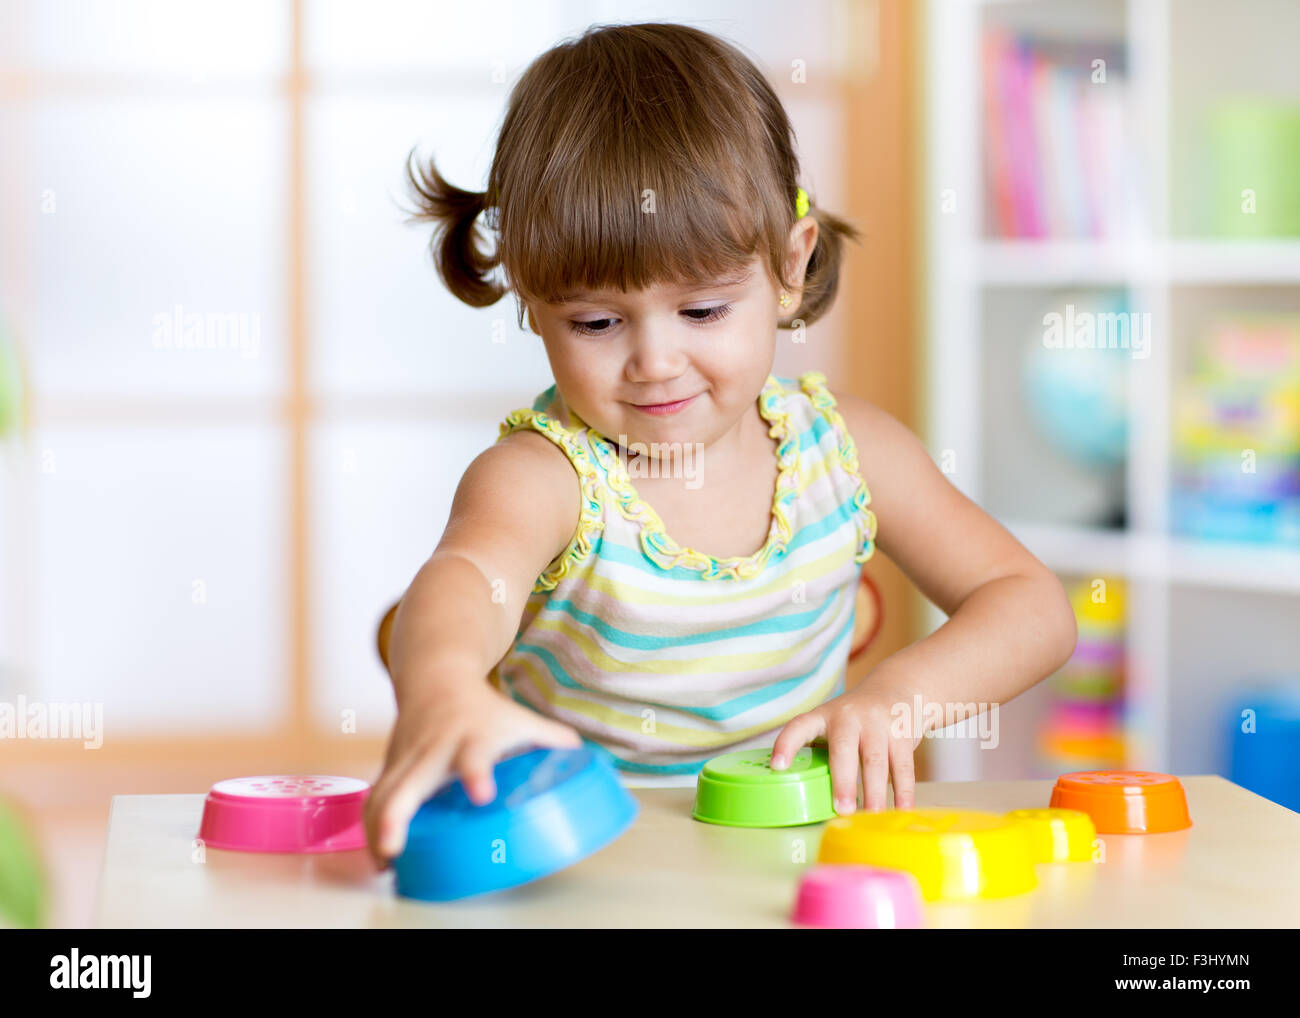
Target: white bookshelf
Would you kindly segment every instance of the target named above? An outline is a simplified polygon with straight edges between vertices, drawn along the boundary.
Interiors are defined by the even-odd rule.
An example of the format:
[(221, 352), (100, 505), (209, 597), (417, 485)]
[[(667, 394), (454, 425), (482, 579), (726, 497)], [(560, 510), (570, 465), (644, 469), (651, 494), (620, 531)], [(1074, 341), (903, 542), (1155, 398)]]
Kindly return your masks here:
[[(1240, 671), (1185, 677), (1186, 663), (1199, 655), (1187, 640), (1204, 640), (1206, 653), (1223, 654), (1232, 632), (1188, 632), (1207, 604), (1222, 603), (1226, 618), (1272, 619), (1277, 611), (1300, 617), (1300, 551), (1265, 546), (1202, 542), (1168, 536), (1171, 398), (1197, 313), (1222, 293), (1293, 294), (1281, 304), (1300, 310), (1300, 240), (1224, 240), (1194, 237), (1170, 229), (1170, 207), (1175, 200), (1171, 150), (1185, 148), (1188, 94), (1204, 99), (1220, 78), (1229, 85), (1262, 73), (1245, 62), (1272, 64), (1270, 87), (1300, 101), (1300, 75), (1275, 36), (1300, 20), (1269, 0), (1247, 0), (1218, 16), (1204, 0), (927, 0), (923, 66), (924, 168), (920, 215), (925, 231), (923, 306), (927, 347), (924, 381), (928, 447), (937, 459), (947, 449), (956, 455), (951, 481), (981, 505), (997, 501), (988, 485), (989, 344), (999, 341), (989, 323), (1009, 294), (1061, 288), (1127, 290), (1131, 307), (1152, 313), (1152, 356), (1131, 363), (1124, 530), (1112, 530), (994, 514), (1053, 570), (1066, 577), (1122, 576), (1128, 583), (1128, 689), (1135, 765), (1154, 769), (1217, 770), (1217, 746), (1189, 748), (1190, 733), (1171, 739), (1175, 699), (1185, 692), (1196, 701), (1190, 716), (1183, 697), (1176, 715), (1202, 717), (1238, 676), (1275, 671), (1282, 660), (1295, 659), (1296, 632), (1280, 634), (1281, 642), (1258, 639), (1238, 647)], [(1031, 32), (1122, 40), (1126, 48), (1128, 124), (1136, 150), (1142, 214), (1131, 219), (1127, 235), (1108, 241), (1022, 241), (985, 238), (980, 31), (987, 18)], [(934, 739), (929, 755), (936, 781), (989, 777), (989, 759), (972, 740)], [(1236, 17), (1233, 43), (1216, 48), (1217, 18)], [(1206, 52), (1218, 53), (1213, 73), (1190, 65)], [(929, 623), (937, 627), (944, 617), (932, 609)], [(1254, 31), (1259, 45), (1243, 45)]]
[(1230, 244), (1191, 240), (1149, 244), (1144, 248), (1122, 244), (1074, 242), (1030, 242), (987, 240), (978, 243), (978, 281), (986, 286), (1009, 285), (1059, 286), (1072, 283), (1123, 286), (1139, 280), (1158, 285), (1224, 285), (1300, 286), (1300, 241), (1243, 241)]

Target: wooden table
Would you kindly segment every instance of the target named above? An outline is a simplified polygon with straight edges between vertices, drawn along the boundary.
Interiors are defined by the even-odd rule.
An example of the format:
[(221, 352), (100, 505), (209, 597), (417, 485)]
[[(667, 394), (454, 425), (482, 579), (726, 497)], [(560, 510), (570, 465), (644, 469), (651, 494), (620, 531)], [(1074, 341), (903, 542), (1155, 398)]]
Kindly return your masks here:
[[(543, 881), (459, 903), (433, 905), (397, 898), (391, 870), (376, 874), (365, 851), (312, 855), (263, 855), (195, 848), (204, 795), (117, 796), (113, 800), (95, 923), (107, 927), (785, 927), (801, 867), (815, 860), (823, 825), (754, 831), (703, 824), (690, 818), (693, 790), (681, 788), (634, 789), (643, 809), (632, 830), (600, 853)], [(927, 924), (934, 927), (1295, 927), (1300, 925), (1300, 816), (1216, 776), (1183, 777), (1194, 826), (1186, 831), (1151, 836), (1103, 836), (1105, 862), (1040, 865), (1038, 889), (994, 902), (926, 905)], [(916, 804), (997, 811), (1048, 805), (1051, 781), (918, 783)]]

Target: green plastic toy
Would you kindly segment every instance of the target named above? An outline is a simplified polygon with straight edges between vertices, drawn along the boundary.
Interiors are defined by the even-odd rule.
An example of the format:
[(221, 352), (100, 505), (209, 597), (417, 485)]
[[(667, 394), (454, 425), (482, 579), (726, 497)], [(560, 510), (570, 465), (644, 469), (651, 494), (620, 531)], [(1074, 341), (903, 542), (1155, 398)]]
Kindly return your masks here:
[(0, 438), (21, 431), (25, 424), (26, 411), (24, 397), (23, 375), (16, 346), (5, 328), (3, 318), (0, 316)]
[(771, 749), (744, 750), (722, 755), (705, 763), (698, 778), (693, 817), (704, 822), (739, 827), (785, 827), (823, 822), (835, 816), (827, 750), (820, 747), (804, 747), (796, 753), (788, 768), (776, 772), (770, 768)]
[(0, 925), (21, 928), (36, 928), (43, 925), (45, 916), (45, 875), (35, 844), (23, 822), (14, 810), (4, 802), (0, 800)]

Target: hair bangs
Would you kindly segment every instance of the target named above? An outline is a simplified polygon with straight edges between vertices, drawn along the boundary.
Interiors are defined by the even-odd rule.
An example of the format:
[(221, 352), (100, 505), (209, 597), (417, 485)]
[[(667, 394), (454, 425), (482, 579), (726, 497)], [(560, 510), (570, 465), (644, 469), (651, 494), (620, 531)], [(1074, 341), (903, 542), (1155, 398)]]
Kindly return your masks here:
[(508, 205), (501, 208), (501, 261), (510, 286), (524, 299), (558, 304), (581, 293), (608, 290), (626, 291), (661, 284), (687, 285), (724, 277), (747, 265), (762, 247), (766, 230), (758, 205), (743, 203), (719, 176), (684, 174), (679, 170), (639, 172), (622, 166), (584, 182), (579, 181), (533, 198), (515, 215)]

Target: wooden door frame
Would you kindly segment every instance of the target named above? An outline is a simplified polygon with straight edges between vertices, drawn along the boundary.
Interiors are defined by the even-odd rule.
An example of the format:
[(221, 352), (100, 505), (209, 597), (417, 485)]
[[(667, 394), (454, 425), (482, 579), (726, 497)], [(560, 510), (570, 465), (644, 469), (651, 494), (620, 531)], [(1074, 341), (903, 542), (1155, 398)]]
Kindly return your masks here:
[[(840, 385), (886, 410), (915, 432), (921, 429), (919, 388), (922, 359), (922, 340), (917, 287), (921, 231), (918, 146), (921, 103), (918, 60), (921, 20), (912, 0), (864, 0), (851, 6), (850, 33), (859, 41), (846, 52), (844, 144), (846, 215), (864, 231), (862, 243), (851, 246), (841, 278), (846, 338), (839, 357), (845, 376)], [(883, 627), (870, 649), (849, 667), (848, 685), (856, 685), (878, 662), (915, 640), (920, 617), (919, 595), (901, 571), (880, 554), (865, 567), (883, 596)], [(861, 468), (870, 488), (870, 463), (862, 463)]]

